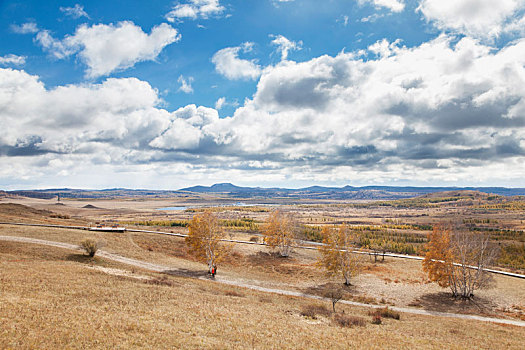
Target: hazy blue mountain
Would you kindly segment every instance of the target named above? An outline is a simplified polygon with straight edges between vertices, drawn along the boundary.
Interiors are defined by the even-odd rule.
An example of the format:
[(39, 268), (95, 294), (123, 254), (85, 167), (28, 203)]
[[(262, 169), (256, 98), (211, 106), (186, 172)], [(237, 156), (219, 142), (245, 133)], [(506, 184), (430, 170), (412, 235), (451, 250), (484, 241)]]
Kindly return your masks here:
[(60, 195), (61, 198), (113, 198), (146, 196), (153, 197), (159, 197), (189, 195), (193, 193), (222, 193), (233, 197), (244, 198), (260, 197), (269, 198), (322, 199), (365, 199), (369, 200), (378, 199), (393, 199), (408, 198), (438, 192), (468, 190), (507, 196), (525, 195), (525, 188), (483, 187), (420, 187), (372, 186), (356, 187), (348, 185), (343, 187), (334, 187), (312, 186), (298, 189), (278, 188), (243, 187), (228, 183), (219, 183), (211, 186), (195, 186), (172, 191), (162, 190), (132, 189), (118, 188), (98, 190), (80, 189), (71, 189), (67, 188), (36, 190), (4, 191), (8, 194), (37, 198), (50, 199)]

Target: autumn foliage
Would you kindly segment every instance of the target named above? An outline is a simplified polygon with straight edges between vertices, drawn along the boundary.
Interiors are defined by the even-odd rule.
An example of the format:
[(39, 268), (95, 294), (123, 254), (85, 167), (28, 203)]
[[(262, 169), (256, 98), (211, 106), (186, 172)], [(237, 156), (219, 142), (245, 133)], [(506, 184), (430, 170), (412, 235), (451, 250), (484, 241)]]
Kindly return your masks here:
[(428, 273), (429, 279), (434, 282), (438, 283), (438, 285), (445, 288), (450, 286), (454, 259), (451, 242), (451, 234), (450, 229), (436, 226), (429, 235), (429, 240), (426, 246), (427, 250), (423, 263), (423, 270)]
[(189, 252), (203, 262), (207, 263), (210, 274), (212, 269), (212, 268), (218, 264), (227, 252), (227, 249), (221, 241), (225, 235), (217, 217), (212, 212), (205, 212), (203, 213), (194, 215), (192, 219), (189, 223), (189, 233), (186, 238), (186, 242), (189, 248)]
[(286, 257), (290, 254), (296, 239), (298, 230), (298, 226), (296, 221), (291, 214), (284, 213), (280, 210), (276, 210), (271, 212), (264, 226), (263, 231), (265, 236), (263, 241), (270, 247), (277, 250), (282, 257)]
[(442, 287), (449, 287), (454, 297), (471, 298), (475, 290), (486, 287), (491, 277), (486, 270), (495, 259), (497, 251), (495, 246), (490, 244), (488, 236), (480, 233), (474, 233), (458, 228), (455, 229), (442, 227), (436, 227), (429, 236), (429, 241), (426, 246), (427, 251), (423, 263), (423, 268), (428, 274), (430, 280), (436, 282)]
[(350, 285), (350, 279), (358, 274), (362, 265), (360, 256), (352, 252), (353, 246), (357, 240), (356, 235), (344, 224), (337, 227), (325, 227), (322, 232), (324, 245), (319, 247), (320, 256), (318, 261), (318, 265), (324, 267), (329, 275), (342, 275), (346, 285)]

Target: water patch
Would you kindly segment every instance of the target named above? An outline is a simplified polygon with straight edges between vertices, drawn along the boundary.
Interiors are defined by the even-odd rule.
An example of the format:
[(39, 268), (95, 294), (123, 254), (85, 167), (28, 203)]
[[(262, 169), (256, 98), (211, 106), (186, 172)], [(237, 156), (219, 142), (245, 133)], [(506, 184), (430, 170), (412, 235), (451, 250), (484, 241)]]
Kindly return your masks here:
[(190, 207), (184, 206), (179, 206), (167, 207), (157, 208), (154, 210), (169, 211), (183, 211), (189, 209), (209, 208), (226, 207), (224, 208), (231, 207), (249, 207), (260, 206), (264, 207), (275, 206), (279, 206), (282, 204), (260, 203), (251, 203), (238, 202), (234, 203), (225, 203), (221, 204), (203, 205), (194, 206)]
[(173, 207), (168, 207), (158, 208), (154, 210), (171, 211), (183, 211), (187, 209), (188, 209), (188, 207), (182, 206), (177, 206)]

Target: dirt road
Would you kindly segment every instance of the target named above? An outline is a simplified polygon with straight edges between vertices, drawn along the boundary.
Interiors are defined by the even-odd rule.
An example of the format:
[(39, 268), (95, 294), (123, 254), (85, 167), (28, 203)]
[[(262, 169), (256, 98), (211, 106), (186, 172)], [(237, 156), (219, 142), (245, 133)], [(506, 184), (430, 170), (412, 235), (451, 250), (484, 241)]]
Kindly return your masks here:
[[(192, 274), (188, 274), (187, 270), (177, 268), (177, 267), (161, 265), (138, 260), (100, 250), (96, 254), (104, 258), (132, 266), (141, 268), (156, 272), (172, 274), (178, 274), (209, 281), (209, 278)], [(486, 317), (473, 315), (468, 315), (410, 308), (406, 308), (391, 306), (389, 308), (396, 311), (404, 313), (422, 315), (444, 317), (495, 323), (512, 325), (521, 327), (525, 327), (525, 321)], [(262, 287), (252, 284), (217, 276), (213, 281), (225, 284), (264, 292), (328, 301), (327, 299), (313, 295), (294, 291)], [(11, 236), (0, 236), (0, 240), (14, 242), (45, 245), (72, 250), (83, 251), (80, 247), (76, 245), (60, 242), (23, 237)], [(379, 306), (344, 300), (339, 303), (362, 307), (375, 308), (379, 308), (384, 306)]]

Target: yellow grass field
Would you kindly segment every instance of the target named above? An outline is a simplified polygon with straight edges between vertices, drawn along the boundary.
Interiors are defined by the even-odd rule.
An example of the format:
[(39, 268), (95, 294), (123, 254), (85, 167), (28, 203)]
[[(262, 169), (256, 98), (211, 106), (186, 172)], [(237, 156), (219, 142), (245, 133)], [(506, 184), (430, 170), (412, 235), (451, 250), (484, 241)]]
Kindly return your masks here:
[[(203, 278), (207, 267), (190, 256), (182, 238), (137, 232), (113, 233), (43, 227), (0, 225), (0, 235), (41, 239), (78, 245), (84, 238), (92, 238), (104, 244), (103, 251), (151, 263), (170, 267), (172, 273), (158, 273), (119, 263), (97, 256), (92, 260), (78, 251), (34, 244), (0, 241), (0, 348), (243, 348), (318, 348), (395, 348), (522, 349), (525, 342), (525, 328), (478, 321), (401, 313), (401, 321), (383, 317), (381, 325), (372, 324), (371, 308), (337, 304), (337, 315), (332, 314), (330, 302), (258, 291), (224, 284), (218, 281), (243, 283), (261, 287), (313, 294), (318, 293), (318, 288), (331, 281), (315, 266), (317, 251), (296, 249), (288, 259), (277, 258), (263, 246), (235, 245), (231, 254), (219, 267), (217, 282)], [(496, 276), (490, 289), (477, 292), (473, 302), (463, 302), (450, 298), (447, 291), (428, 281), (418, 261), (387, 258), (385, 262), (374, 263), (366, 257), (361, 275), (354, 279), (344, 299), (378, 305), (469, 314), (518, 320), (525, 318), (525, 280)], [(126, 218), (138, 215), (149, 219), (158, 214), (150, 210), (118, 209), (119, 202), (112, 202), (113, 208), (97, 214), (85, 209), (73, 209), (37, 201), (34, 208), (53, 211), (44, 211), (8, 204), (0, 204), (0, 221), (76, 225), (85, 226), (98, 217)], [(232, 231), (230, 236), (248, 240), (253, 235), (249, 232)], [(335, 320), (344, 318), (361, 324), (343, 328)], [(176, 231), (185, 232), (186, 228), (176, 227)]]
[[(334, 324), (329, 318), (321, 317), (315, 320), (300, 315), (301, 309), (307, 305), (320, 303), (301, 298), (288, 297), (225, 286), (217, 283), (186, 278), (156, 274), (109, 262), (99, 258), (92, 260), (63, 249), (18, 243), (0, 242), (1, 283), (0, 288), (0, 348), (297, 348), (403, 348), (412, 347), (440, 349), (445, 348), (508, 348), (521, 349), (525, 340), (525, 331), (519, 327), (444, 318), (401, 314), (401, 320), (384, 319), (381, 325), (372, 325), (366, 309), (339, 305), (338, 311), (364, 318), (367, 325), (344, 328)], [(120, 276), (114, 271), (129, 271), (128, 276)], [(106, 268), (109, 273), (91, 267)]]

